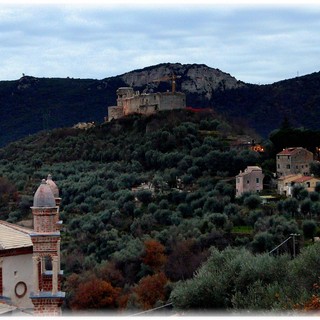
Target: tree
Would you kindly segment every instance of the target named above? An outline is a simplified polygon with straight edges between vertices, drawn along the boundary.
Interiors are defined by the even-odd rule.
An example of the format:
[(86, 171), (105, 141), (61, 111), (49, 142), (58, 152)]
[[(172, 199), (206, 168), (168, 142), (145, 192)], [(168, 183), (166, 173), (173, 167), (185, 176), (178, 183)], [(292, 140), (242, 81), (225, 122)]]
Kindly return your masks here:
[(298, 212), (299, 204), (298, 200), (294, 198), (287, 198), (283, 203), (283, 210), (288, 213), (292, 215), (292, 217), (295, 217), (296, 213)]
[(152, 200), (152, 192), (149, 190), (138, 190), (137, 194), (136, 195), (138, 200), (145, 204), (147, 204), (151, 202)]
[(244, 199), (244, 205), (248, 207), (248, 208), (252, 210), (258, 208), (262, 201), (260, 197), (257, 195), (253, 195), (255, 194), (251, 195), (250, 195)]
[(310, 199), (306, 199), (302, 201), (300, 205), (300, 209), (302, 214), (305, 215), (309, 214), (311, 210), (312, 206), (312, 201)]
[(302, 227), (303, 233), (305, 238), (310, 239), (312, 239), (314, 242), (314, 237), (316, 233), (317, 225), (315, 221), (313, 220), (305, 220), (304, 222), (303, 220)]
[[(291, 280), (289, 276), (289, 265), (290, 257), (286, 255), (278, 257), (274, 257), (268, 254), (258, 255), (251, 254), (248, 250), (231, 248), (220, 251), (215, 248), (211, 250), (209, 258), (197, 271), (192, 279), (178, 282), (171, 293), (170, 298), (175, 308), (185, 310), (213, 310), (230, 309), (234, 307), (241, 309), (245, 309), (249, 307), (251, 310), (264, 309), (268, 310), (280, 308), (287, 303), (288, 297), (287, 292), (291, 292), (286, 288), (295, 286), (290, 286)], [(283, 304), (280, 306), (278, 297), (283, 298)], [(296, 290), (292, 293), (296, 295)]]
[(164, 273), (160, 272), (153, 275), (146, 276), (139, 281), (138, 285), (134, 288), (134, 292), (138, 295), (138, 301), (144, 310), (153, 308), (157, 301), (165, 301), (166, 297), (166, 292), (165, 285), (167, 284), (168, 280)]
[(117, 306), (116, 302), (121, 290), (119, 288), (115, 288), (108, 282), (100, 279), (94, 276), (92, 278), (80, 283), (79, 287), (75, 290), (75, 294), (70, 304), (71, 308), (75, 310), (101, 309), (111, 309)]
[(257, 234), (256, 234), (251, 244), (253, 252), (258, 253), (256, 252), (260, 253), (271, 250), (275, 245), (274, 244), (274, 239), (273, 235), (268, 232), (262, 232)]
[(292, 197), (297, 199), (298, 200), (304, 200), (307, 196), (308, 198), (308, 192), (303, 186), (299, 185), (294, 185), (294, 187), (292, 189)]
[(310, 174), (314, 174), (316, 177), (320, 177), (320, 162), (316, 161), (318, 162), (311, 162), (310, 165)]
[(194, 239), (188, 239), (186, 240), (176, 241), (172, 247), (171, 253), (168, 255), (168, 259), (165, 268), (166, 275), (173, 281), (184, 280), (192, 278), (195, 270), (199, 267), (206, 257), (206, 252), (201, 251), (199, 247)]
[(165, 248), (162, 244), (155, 240), (150, 239), (152, 240), (149, 240), (145, 241), (144, 246), (145, 244), (145, 251), (142, 260), (144, 264), (149, 266), (156, 272), (162, 269), (162, 268), (166, 262), (167, 258), (164, 252), (165, 252)]

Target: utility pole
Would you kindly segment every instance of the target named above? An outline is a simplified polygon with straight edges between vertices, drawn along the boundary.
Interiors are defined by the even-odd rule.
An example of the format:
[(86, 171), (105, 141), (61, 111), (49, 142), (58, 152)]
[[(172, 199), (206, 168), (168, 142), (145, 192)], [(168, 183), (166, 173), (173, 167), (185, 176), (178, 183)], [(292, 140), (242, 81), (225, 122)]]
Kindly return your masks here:
[(296, 254), (295, 238), (296, 236), (300, 236), (300, 234), (290, 234), (291, 237), (292, 235), (293, 243), (293, 258), (295, 258)]

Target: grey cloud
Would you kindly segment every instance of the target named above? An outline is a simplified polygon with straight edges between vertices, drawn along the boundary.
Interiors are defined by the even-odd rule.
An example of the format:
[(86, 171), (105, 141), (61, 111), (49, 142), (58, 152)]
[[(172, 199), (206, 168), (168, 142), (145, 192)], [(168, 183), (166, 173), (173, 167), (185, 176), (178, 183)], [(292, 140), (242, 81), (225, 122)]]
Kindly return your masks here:
[[(98, 10), (90, 8), (64, 8), (56, 6), (48, 6), (36, 7), (32, 6), (23, 8), (0, 11), (0, 38), (2, 45), (3, 60), (0, 64), (0, 79), (17, 76), (15, 72), (9, 72), (12, 63), (12, 70), (21, 70), (20, 75), (26, 67), (37, 76), (63, 76), (102, 78), (123, 73), (135, 69), (162, 62), (204, 63), (212, 67), (216, 67), (235, 76), (240, 80), (255, 82), (271, 82), (281, 79), (297, 68), (303, 68), (306, 72), (318, 70), (317, 53), (319, 49), (319, 10), (304, 10), (292, 8), (220, 8), (188, 8), (180, 9), (172, 8), (156, 10), (149, 7), (137, 10), (133, 9), (105, 8)], [(286, 62), (295, 66), (286, 66)]]

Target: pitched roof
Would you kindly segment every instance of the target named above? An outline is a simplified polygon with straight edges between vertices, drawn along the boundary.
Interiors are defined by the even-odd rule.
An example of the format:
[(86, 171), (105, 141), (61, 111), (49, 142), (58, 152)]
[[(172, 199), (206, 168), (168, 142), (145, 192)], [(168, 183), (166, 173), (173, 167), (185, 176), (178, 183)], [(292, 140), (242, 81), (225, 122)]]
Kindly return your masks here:
[(301, 175), (303, 174), (292, 174), (288, 175), (282, 176), (278, 178), (278, 181), (292, 181), (297, 179), (303, 176)]
[(253, 171), (257, 171), (262, 172), (262, 169), (260, 167), (256, 166), (249, 166), (242, 172), (241, 170), (240, 173), (236, 176), (239, 177), (244, 176), (253, 172)]
[(299, 151), (304, 150), (309, 152), (309, 151), (301, 147), (290, 147), (292, 148), (287, 148), (282, 150), (282, 151), (277, 154), (278, 155), (286, 155), (288, 156), (293, 155)]
[[(303, 176), (295, 180), (294, 181), (294, 182), (301, 183), (314, 179), (315, 179), (314, 177), (310, 176)], [(317, 178), (316, 180), (318, 180)]]
[(15, 249), (15, 248), (28, 247), (32, 246), (32, 242), (31, 239), (30, 234), (34, 232), (33, 230), (29, 229), (9, 223), (4, 221), (0, 221), (0, 250)]

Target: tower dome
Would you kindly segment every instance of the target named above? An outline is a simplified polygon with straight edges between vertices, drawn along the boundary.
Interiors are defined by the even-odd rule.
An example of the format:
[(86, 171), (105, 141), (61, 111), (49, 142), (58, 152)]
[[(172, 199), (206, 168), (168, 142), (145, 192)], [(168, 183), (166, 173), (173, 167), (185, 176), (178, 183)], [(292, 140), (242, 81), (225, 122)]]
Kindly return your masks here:
[(59, 196), (59, 190), (56, 184), (52, 179), (52, 175), (50, 173), (47, 178), (46, 182), (50, 187), (52, 191), (55, 198), (58, 198)]
[(33, 207), (55, 207), (56, 205), (54, 195), (49, 184), (46, 183), (45, 179), (43, 179), (34, 196), (33, 205)]

